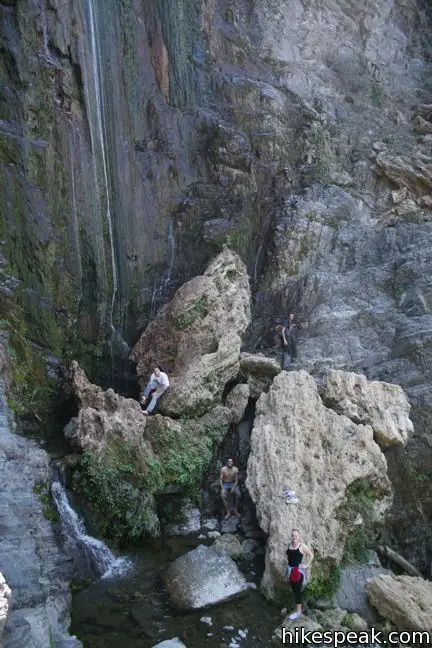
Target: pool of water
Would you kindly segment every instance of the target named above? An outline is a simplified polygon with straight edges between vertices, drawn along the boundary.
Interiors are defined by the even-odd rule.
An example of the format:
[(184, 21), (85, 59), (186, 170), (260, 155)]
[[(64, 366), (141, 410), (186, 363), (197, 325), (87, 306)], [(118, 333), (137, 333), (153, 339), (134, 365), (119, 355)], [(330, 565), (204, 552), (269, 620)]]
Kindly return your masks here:
[[(208, 609), (191, 612), (178, 612), (170, 607), (162, 585), (161, 575), (173, 559), (195, 547), (198, 540), (176, 538), (126, 552), (131, 565), (125, 573), (99, 580), (74, 595), (73, 599), (71, 632), (81, 640), (86, 648), (150, 648), (161, 641), (178, 636), (188, 648), (217, 647), (227, 646), (241, 628), (248, 635), (239, 641), (242, 648), (255, 648), (274, 645), (270, 637), (281, 622), (280, 609), (267, 603), (257, 591), (249, 590), (245, 596)], [(263, 558), (240, 565), (247, 580), (259, 584), (263, 566)], [(199, 621), (204, 615), (212, 618), (211, 627)], [(233, 626), (235, 631), (222, 630), (223, 626)]]

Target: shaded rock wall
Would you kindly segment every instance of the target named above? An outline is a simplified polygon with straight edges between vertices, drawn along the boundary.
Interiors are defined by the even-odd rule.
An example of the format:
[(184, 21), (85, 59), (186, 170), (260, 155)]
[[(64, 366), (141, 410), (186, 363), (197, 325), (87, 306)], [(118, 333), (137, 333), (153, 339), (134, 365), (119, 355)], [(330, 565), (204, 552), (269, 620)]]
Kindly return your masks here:
[(4, 645), (8, 648), (20, 648), (24, 646), (43, 648), (49, 645), (67, 645), (76, 648), (81, 646), (80, 642), (67, 636), (69, 621), (69, 606), (71, 601), (70, 582), (76, 576), (70, 559), (59, 549), (51, 521), (53, 513), (50, 503), (49, 486), (50, 472), (48, 455), (36, 442), (19, 436), (10, 429), (10, 413), (6, 408), (3, 387), (0, 384), (0, 463), (2, 467), (2, 503), (0, 514), (2, 533), (0, 548), (0, 568), (11, 590), (11, 602), (3, 636)]
[[(121, 335), (131, 344), (175, 286), (200, 273), (224, 240), (241, 253), (248, 269), (256, 299), (251, 344), (255, 347), (269, 331), (269, 318), (278, 307), (294, 309), (310, 322), (300, 346), (302, 366), (318, 372), (329, 363), (401, 385), (410, 399), (416, 431), (407, 451), (411, 465), (396, 450), (389, 469), (401, 480), (396, 512), (413, 510), (418, 491), (403, 485), (427, 481), (432, 465), (428, 431), (431, 419), (430, 304), (429, 265), (431, 241), (430, 216), (430, 28), (429, 3), (422, 0), (386, 0), (361, 2), (254, 0), (174, 0), (168, 4), (159, 0), (81, 0), (73, 4), (59, 0), (18, 0), (1, 4), (0, 176), (0, 308), (12, 327), (41, 348), (62, 357), (72, 354), (93, 367), (113, 347), (116, 355), (126, 354)], [(412, 527), (423, 540), (422, 566), (429, 564), (431, 543), (423, 523), (432, 513), (427, 502), (395, 530), (396, 538), (410, 546)]]

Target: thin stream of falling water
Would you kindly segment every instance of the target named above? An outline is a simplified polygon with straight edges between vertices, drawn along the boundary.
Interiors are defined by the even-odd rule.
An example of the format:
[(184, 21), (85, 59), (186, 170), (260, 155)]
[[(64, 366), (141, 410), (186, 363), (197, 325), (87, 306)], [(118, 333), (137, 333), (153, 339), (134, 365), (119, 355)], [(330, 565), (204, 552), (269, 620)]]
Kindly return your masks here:
[(43, 43), (43, 53), (44, 57), (48, 63), (54, 65), (54, 61), (52, 59), (48, 44), (48, 35), (46, 19), (45, 0), (40, 0), (39, 7), (40, 5), (40, 15), (42, 31)]
[(167, 287), (171, 279), (171, 276), (174, 264), (176, 250), (175, 239), (173, 235), (173, 219), (171, 218), (169, 223), (168, 234), (168, 240), (171, 254), (170, 255), (170, 264), (165, 278), (164, 287)]
[(113, 285), (109, 321), (112, 332), (116, 333), (113, 323), (113, 316), (115, 301), (118, 289), (118, 277), (114, 245), (114, 237), (111, 207), (110, 187), (108, 177), (107, 158), (108, 156), (105, 130), (103, 118), (104, 98), (103, 90), (100, 75), (101, 66), (100, 57), (100, 52), (98, 46), (99, 40), (97, 32), (97, 22), (95, 18), (95, 10), (93, 0), (88, 0), (91, 38), (91, 53), (95, 93), (97, 121), (99, 141), (101, 150), (103, 177), (107, 209), (106, 215), (107, 219), (110, 243), (112, 274)]
[(173, 232), (173, 220), (171, 217), (169, 224), (167, 237), (169, 245), (170, 259), (169, 265), (159, 285), (156, 285), (153, 291), (150, 312), (150, 321), (153, 320), (156, 314), (156, 300), (160, 298), (163, 290), (167, 288), (170, 281), (175, 259), (176, 249), (175, 238)]
[(77, 313), (78, 315), (82, 297), (82, 264), (80, 251), (79, 228), (77, 208), (76, 198), (75, 171), (74, 159), (73, 155), (76, 150), (74, 138), (73, 125), (71, 124), (68, 133), (70, 157), (70, 171), (72, 195), (72, 228), (77, 256), (78, 270), (79, 290), (78, 294)]

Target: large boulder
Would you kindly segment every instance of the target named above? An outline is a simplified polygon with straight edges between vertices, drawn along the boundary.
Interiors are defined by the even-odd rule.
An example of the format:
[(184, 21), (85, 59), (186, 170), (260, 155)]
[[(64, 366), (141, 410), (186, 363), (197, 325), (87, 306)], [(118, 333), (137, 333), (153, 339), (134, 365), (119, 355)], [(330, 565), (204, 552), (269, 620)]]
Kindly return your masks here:
[(111, 388), (105, 391), (99, 386), (91, 383), (83, 370), (76, 361), (72, 361), (67, 377), (79, 408), (78, 416), (72, 418), (66, 426), (64, 432), (67, 439), (74, 445), (85, 451), (100, 449), (111, 435), (121, 436), (124, 441), (134, 441), (140, 437), (146, 427), (146, 419), (143, 415), (140, 405), (136, 400), (120, 396)]
[(233, 423), (240, 423), (244, 415), (250, 396), (250, 389), (248, 384), (240, 383), (233, 388), (226, 397), (225, 405), (231, 410)]
[[(374, 438), (371, 426), (358, 424), (326, 407), (321, 400), (314, 379), (306, 372), (283, 372), (275, 377), (268, 393), (263, 393), (257, 402), (256, 415), (251, 437), (251, 452), (248, 462), (247, 487), (257, 508), (258, 520), (262, 529), (268, 536), (265, 571), (261, 585), (271, 598), (277, 595), (278, 584), (282, 584), (286, 566), (286, 549), (292, 528), (299, 528), (303, 540), (311, 542), (317, 558), (339, 562), (342, 556), (346, 537), (358, 521), (351, 515), (346, 514), (347, 499), (350, 487), (362, 481), (368, 484), (372, 490), (371, 511), (372, 518), (382, 519), (383, 512), (390, 504), (391, 485), (386, 473), (387, 467), (386, 460)], [(298, 493), (299, 503), (287, 505), (282, 495), (286, 486)]]
[(419, 577), (403, 576), (379, 575), (366, 584), (365, 588), (371, 604), (377, 609), (380, 615), (392, 621), (400, 631), (404, 630), (432, 632), (432, 583)]
[(401, 386), (378, 381), (368, 381), (365, 376), (338, 370), (330, 370), (326, 376), (322, 397), (325, 403), (339, 413), (347, 416), (356, 423), (368, 424), (373, 428), (375, 440), (383, 450), (394, 445), (406, 445), (413, 430), (413, 424), (409, 417), (411, 407)]
[(247, 380), (250, 390), (250, 396), (253, 398), (258, 398), (262, 392), (267, 392), (272, 382), (274, 377), (282, 371), (280, 364), (276, 359), (267, 357), (260, 353), (252, 354), (244, 352), (240, 357), (240, 375)]
[(118, 395), (111, 389), (104, 391), (98, 386), (91, 383), (77, 363), (73, 361), (69, 373), (69, 382), (79, 408), (78, 414), (65, 426), (65, 435), (70, 441), (84, 452), (74, 476), (74, 485), (88, 502), (100, 533), (105, 536), (116, 540), (135, 539), (144, 532), (156, 536), (159, 532), (159, 521), (156, 514), (154, 496), (161, 493), (176, 492), (198, 485), (212, 458), (214, 446), (221, 441), (228, 430), (232, 415), (228, 408), (218, 405), (201, 417), (180, 422), (160, 415), (144, 417), (138, 402)]
[(2, 573), (0, 571), (0, 646), (1, 644), (1, 639), (6, 622), (11, 602), (11, 591)]
[(200, 546), (175, 560), (170, 566), (165, 578), (165, 584), (171, 601), (174, 606), (181, 609), (199, 609), (225, 601), (233, 597), (246, 593), (248, 587), (245, 579), (233, 560), (225, 553), (219, 552), (210, 547)]
[(195, 277), (180, 288), (169, 303), (160, 310), (156, 318), (146, 329), (132, 351), (131, 358), (137, 362), (137, 371), (142, 383), (146, 383), (155, 365), (160, 364), (170, 376), (170, 388), (160, 402), (160, 411), (173, 416), (202, 414), (220, 400), (226, 383), (238, 374), (241, 338), (250, 321), (250, 291), (247, 271), (239, 256), (225, 248), (210, 265), (202, 276)]

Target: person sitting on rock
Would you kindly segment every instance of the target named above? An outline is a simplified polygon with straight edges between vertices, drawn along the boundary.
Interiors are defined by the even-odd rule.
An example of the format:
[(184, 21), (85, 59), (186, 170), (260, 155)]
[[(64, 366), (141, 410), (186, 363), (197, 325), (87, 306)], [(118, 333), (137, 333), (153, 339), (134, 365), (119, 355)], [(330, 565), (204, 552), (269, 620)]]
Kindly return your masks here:
[[(309, 569), (314, 556), (312, 550), (303, 543), (300, 542), (300, 535), (298, 529), (293, 529), (291, 533), (291, 539), (287, 551), (288, 565), (286, 573), (287, 581), (291, 586), (296, 605), (296, 610), (288, 616), (289, 620), (293, 621), (298, 619), (302, 613), (302, 608), (303, 590), (307, 583), (309, 574)], [(302, 561), (305, 555), (309, 559), (305, 562)]]
[(234, 504), (234, 515), (239, 516), (237, 509), (237, 504), (241, 496), (240, 490), (238, 486), (238, 481), (239, 473), (238, 468), (234, 466), (234, 462), (232, 457), (228, 457), (226, 466), (222, 467), (220, 474), (221, 495), (224, 506), (226, 512), (225, 519), (227, 519), (232, 515), (228, 505), (227, 499), (230, 494), (233, 494)]
[(156, 366), (150, 378), (150, 380), (144, 390), (140, 401), (143, 406), (145, 404), (150, 393), (151, 393), (152, 397), (149, 405), (142, 411), (145, 416), (153, 411), (159, 399), (169, 386), (169, 380), (167, 375), (160, 366)]

